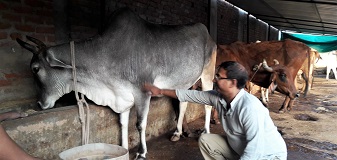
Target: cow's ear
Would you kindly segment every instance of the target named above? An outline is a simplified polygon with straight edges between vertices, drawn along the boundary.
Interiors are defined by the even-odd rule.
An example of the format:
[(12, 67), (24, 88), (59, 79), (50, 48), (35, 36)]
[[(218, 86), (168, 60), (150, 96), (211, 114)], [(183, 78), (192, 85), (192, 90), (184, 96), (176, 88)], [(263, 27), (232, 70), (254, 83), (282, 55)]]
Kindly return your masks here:
[(274, 92), (277, 87), (277, 83), (275, 79), (274, 81), (270, 82), (272, 83), (270, 84), (268, 89), (272, 92), (270, 93), (274, 93)]
[(275, 72), (271, 74), (270, 81), (269, 80), (270, 85), (273, 85), (273, 87), (277, 88), (275, 87), (277, 87), (277, 83), (276, 80), (277, 76), (278, 76), (276, 72)]
[(47, 54), (46, 59), (46, 60), (49, 64), (51, 67), (55, 67), (68, 68), (72, 68), (72, 66), (65, 63), (58, 59), (52, 54)]

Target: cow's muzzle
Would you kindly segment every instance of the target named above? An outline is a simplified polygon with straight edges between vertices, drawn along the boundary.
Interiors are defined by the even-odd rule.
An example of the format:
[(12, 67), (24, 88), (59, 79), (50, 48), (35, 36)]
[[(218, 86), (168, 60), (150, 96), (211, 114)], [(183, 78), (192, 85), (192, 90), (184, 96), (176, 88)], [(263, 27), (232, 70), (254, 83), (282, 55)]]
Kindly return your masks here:
[(300, 97), (300, 94), (298, 92), (295, 96), (296, 98)]
[(38, 107), (42, 108), (44, 110), (49, 108), (49, 106), (47, 106), (43, 105), (41, 101), (38, 101), (37, 103)]

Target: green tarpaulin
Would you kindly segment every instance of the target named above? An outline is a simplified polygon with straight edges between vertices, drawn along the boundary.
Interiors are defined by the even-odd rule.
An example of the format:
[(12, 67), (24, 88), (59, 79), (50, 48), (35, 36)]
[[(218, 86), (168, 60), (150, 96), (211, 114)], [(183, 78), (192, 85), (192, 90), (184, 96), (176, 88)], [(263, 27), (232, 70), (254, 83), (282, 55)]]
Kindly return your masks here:
[(321, 53), (323, 52), (327, 52), (335, 50), (337, 50), (337, 36), (333, 36), (315, 35), (306, 34), (288, 33), (282, 33), (282, 35), (281, 39), (287, 39), (287, 38), (305, 43), (306, 44), (310, 47), (315, 49), (319, 52)]

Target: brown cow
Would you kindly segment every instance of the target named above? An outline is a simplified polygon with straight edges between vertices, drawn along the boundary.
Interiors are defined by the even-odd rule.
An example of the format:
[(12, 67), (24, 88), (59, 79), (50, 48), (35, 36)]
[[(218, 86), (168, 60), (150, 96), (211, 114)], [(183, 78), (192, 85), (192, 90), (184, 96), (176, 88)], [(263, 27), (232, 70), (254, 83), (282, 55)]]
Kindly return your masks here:
[[(266, 41), (258, 43), (252, 43), (248, 44), (241, 42), (235, 42), (231, 44), (227, 45), (218, 45), (217, 61), (217, 65), (224, 61), (232, 60), (241, 63), (248, 71), (252, 82), (261, 87), (268, 88), (272, 81), (277, 83), (276, 91), (286, 95), (285, 101), (279, 111), (283, 112), (287, 110), (289, 111), (292, 109), (293, 101), (298, 95), (297, 90), (294, 83), (297, 73), (301, 67), (305, 59), (309, 56), (310, 48), (306, 45), (300, 42), (295, 41), (287, 39), (283, 41)], [(255, 66), (261, 63), (265, 58), (268, 64), (274, 64), (274, 59), (278, 60), (281, 66), (277, 67), (278, 71), (277, 74), (271, 74), (265, 71), (258, 70), (256, 73), (252, 70)], [(284, 64), (285, 68), (280, 67)]]
[[(304, 82), (305, 80), (304, 86), (300, 88), (298, 87), (295, 88), (299, 89), (306, 97), (306, 95), (312, 87), (314, 77), (313, 76), (314, 64), (320, 59), (322, 59), (320, 55), (316, 50), (311, 48), (310, 55), (310, 56), (306, 58), (299, 71), (296, 77), (295, 82), (297, 82), (297, 79), (299, 79), (303, 78)], [(273, 88), (269, 87), (269, 89), (268, 89), (261, 87), (260, 86), (261, 97), (262, 103), (266, 106), (268, 107), (268, 100), (269, 102), (268, 95), (268, 91)], [(298, 83), (295, 83), (295, 87), (298, 84)], [(307, 67), (310, 66), (309, 68)]]

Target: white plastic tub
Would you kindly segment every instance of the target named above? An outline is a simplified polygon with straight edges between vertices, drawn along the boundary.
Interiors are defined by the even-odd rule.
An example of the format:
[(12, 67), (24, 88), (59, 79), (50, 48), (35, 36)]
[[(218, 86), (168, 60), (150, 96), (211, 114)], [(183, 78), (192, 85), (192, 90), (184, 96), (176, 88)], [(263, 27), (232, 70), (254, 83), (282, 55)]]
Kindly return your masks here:
[(129, 154), (128, 150), (120, 146), (111, 144), (99, 143), (91, 143), (93, 144), (88, 144), (81, 146), (75, 147), (67, 150), (60, 153), (59, 156), (62, 160), (129, 160)]

